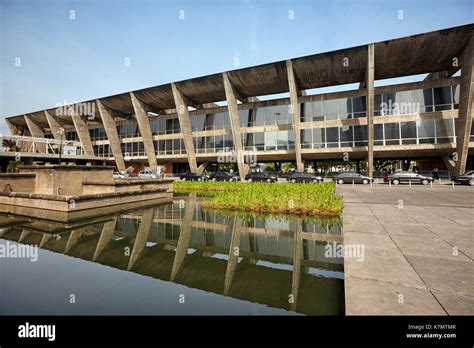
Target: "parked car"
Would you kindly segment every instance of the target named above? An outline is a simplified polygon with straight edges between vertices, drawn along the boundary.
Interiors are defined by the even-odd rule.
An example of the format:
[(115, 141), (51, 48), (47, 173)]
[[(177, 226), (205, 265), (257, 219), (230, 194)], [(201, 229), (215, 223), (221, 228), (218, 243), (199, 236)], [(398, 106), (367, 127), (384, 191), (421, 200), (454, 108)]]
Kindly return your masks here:
[(384, 177), (384, 182), (389, 182), (395, 185), (397, 185), (401, 183), (420, 183), (424, 185), (427, 185), (433, 182), (434, 180), (432, 177), (424, 176), (415, 172), (398, 172), (393, 174), (385, 176)]
[(232, 182), (237, 181), (239, 180), (239, 176), (234, 174), (232, 174), (225, 172), (214, 172), (209, 175), (209, 180), (212, 181), (227, 181)]
[(202, 175), (197, 173), (188, 172), (180, 175), (180, 180), (187, 181), (204, 181), (204, 179)]
[(370, 177), (354, 172), (344, 172), (334, 176), (332, 179), (335, 182), (339, 184), (369, 184), (369, 183), (374, 181), (374, 179)]
[(116, 179), (121, 179), (128, 178), (129, 176), (129, 174), (127, 173), (118, 172), (114, 172), (113, 174), (113, 178)]
[(139, 178), (143, 179), (147, 179), (156, 178), (156, 174), (155, 174), (150, 170), (143, 170), (139, 172), (138, 177)]
[(323, 181), (323, 178), (309, 173), (303, 172), (295, 172), (288, 175), (287, 180), (294, 183), (298, 182), (302, 182), (306, 183), (309, 182), (313, 182), (317, 183)]
[(277, 181), (277, 180), (276, 176), (265, 174), (267, 173), (259, 172), (253, 172), (251, 173), (250, 173), (245, 176), (245, 180), (249, 182), (265, 182), (272, 183)]
[(474, 171), (471, 171), (459, 176), (452, 177), (452, 181), (456, 183), (463, 184), (467, 184), (471, 186), (474, 186)]

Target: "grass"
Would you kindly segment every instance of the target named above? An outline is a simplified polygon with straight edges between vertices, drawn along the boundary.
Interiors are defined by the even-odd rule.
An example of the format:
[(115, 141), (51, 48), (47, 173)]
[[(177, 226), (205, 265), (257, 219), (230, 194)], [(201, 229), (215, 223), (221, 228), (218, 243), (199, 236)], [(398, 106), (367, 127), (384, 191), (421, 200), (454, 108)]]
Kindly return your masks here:
[(287, 183), (279, 184), (230, 182), (188, 182), (174, 181), (173, 186), (174, 192), (181, 193), (195, 192), (213, 198), (203, 203), (206, 208), (226, 209), (262, 213), (287, 213), (301, 215), (333, 217), (340, 216), (343, 209), (343, 199), (335, 193), (335, 183), (331, 182), (321, 183), (311, 183), (303, 184)]

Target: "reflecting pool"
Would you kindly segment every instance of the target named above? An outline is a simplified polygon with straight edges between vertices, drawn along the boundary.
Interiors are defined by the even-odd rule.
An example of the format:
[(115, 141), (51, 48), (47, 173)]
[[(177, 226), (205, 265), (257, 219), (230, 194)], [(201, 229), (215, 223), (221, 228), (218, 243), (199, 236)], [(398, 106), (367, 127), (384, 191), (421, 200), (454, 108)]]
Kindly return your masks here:
[[(327, 257), (325, 251), (328, 244), (337, 246), (341, 241), (342, 222), (338, 220), (319, 220), (311, 218), (246, 214), (201, 208), (202, 198), (187, 196), (174, 196), (172, 202), (68, 223), (60, 223), (27, 216), (7, 215), (0, 216), (0, 246), (4, 253), (0, 259), (0, 314), (165, 314), (208, 314), (251, 315), (274, 314), (344, 315), (344, 286), (343, 259)], [(27, 255), (18, 255), (21, 248), (29, 245), (37, 251), (37, 260)]]

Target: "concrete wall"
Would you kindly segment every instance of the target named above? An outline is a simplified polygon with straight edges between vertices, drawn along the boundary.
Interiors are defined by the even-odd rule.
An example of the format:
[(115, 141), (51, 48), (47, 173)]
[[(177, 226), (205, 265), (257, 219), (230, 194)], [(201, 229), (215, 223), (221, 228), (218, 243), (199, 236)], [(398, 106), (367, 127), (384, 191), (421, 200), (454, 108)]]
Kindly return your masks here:
[(36, 173), (36, 178), (34, 192), (38, 194), (63, 195), (79, 195), (83, 194), (83, 182), (94, 180), (106, 182), (111, 182), (113, 179), (113, 167), (89, 166), (25, 166), (20, 169), (20, 173)]
[(0, 174), (0, 191), (9, 192), (24, 192), (33, 193), (35, 188), (35, 174), (17, 174), (11, 173), (13, 174)]

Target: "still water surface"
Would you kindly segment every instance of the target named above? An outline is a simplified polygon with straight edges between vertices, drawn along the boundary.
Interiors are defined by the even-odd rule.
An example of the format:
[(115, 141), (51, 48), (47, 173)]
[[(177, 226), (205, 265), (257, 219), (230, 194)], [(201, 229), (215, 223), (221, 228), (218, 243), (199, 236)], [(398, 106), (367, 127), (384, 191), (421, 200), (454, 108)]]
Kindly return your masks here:
[(340, 242), (342, 226), (341, 221), (329, 221), (285, 216), (249, 215), (203, 209), (201, 197), (174, 197), (173, 202), (67, 224), (28, 217), (19, 222), (17, 217), (1, 215), (0, 245), (39, 245), (37, 262), (25, 258), (0, 258), (0, 314), (145, 314), (195, 314), (221, 314), (244, 315), (280, 314), (344, 315), (344, 294), (343, 259), (325, 257), (325, 247), (328, 242)]

